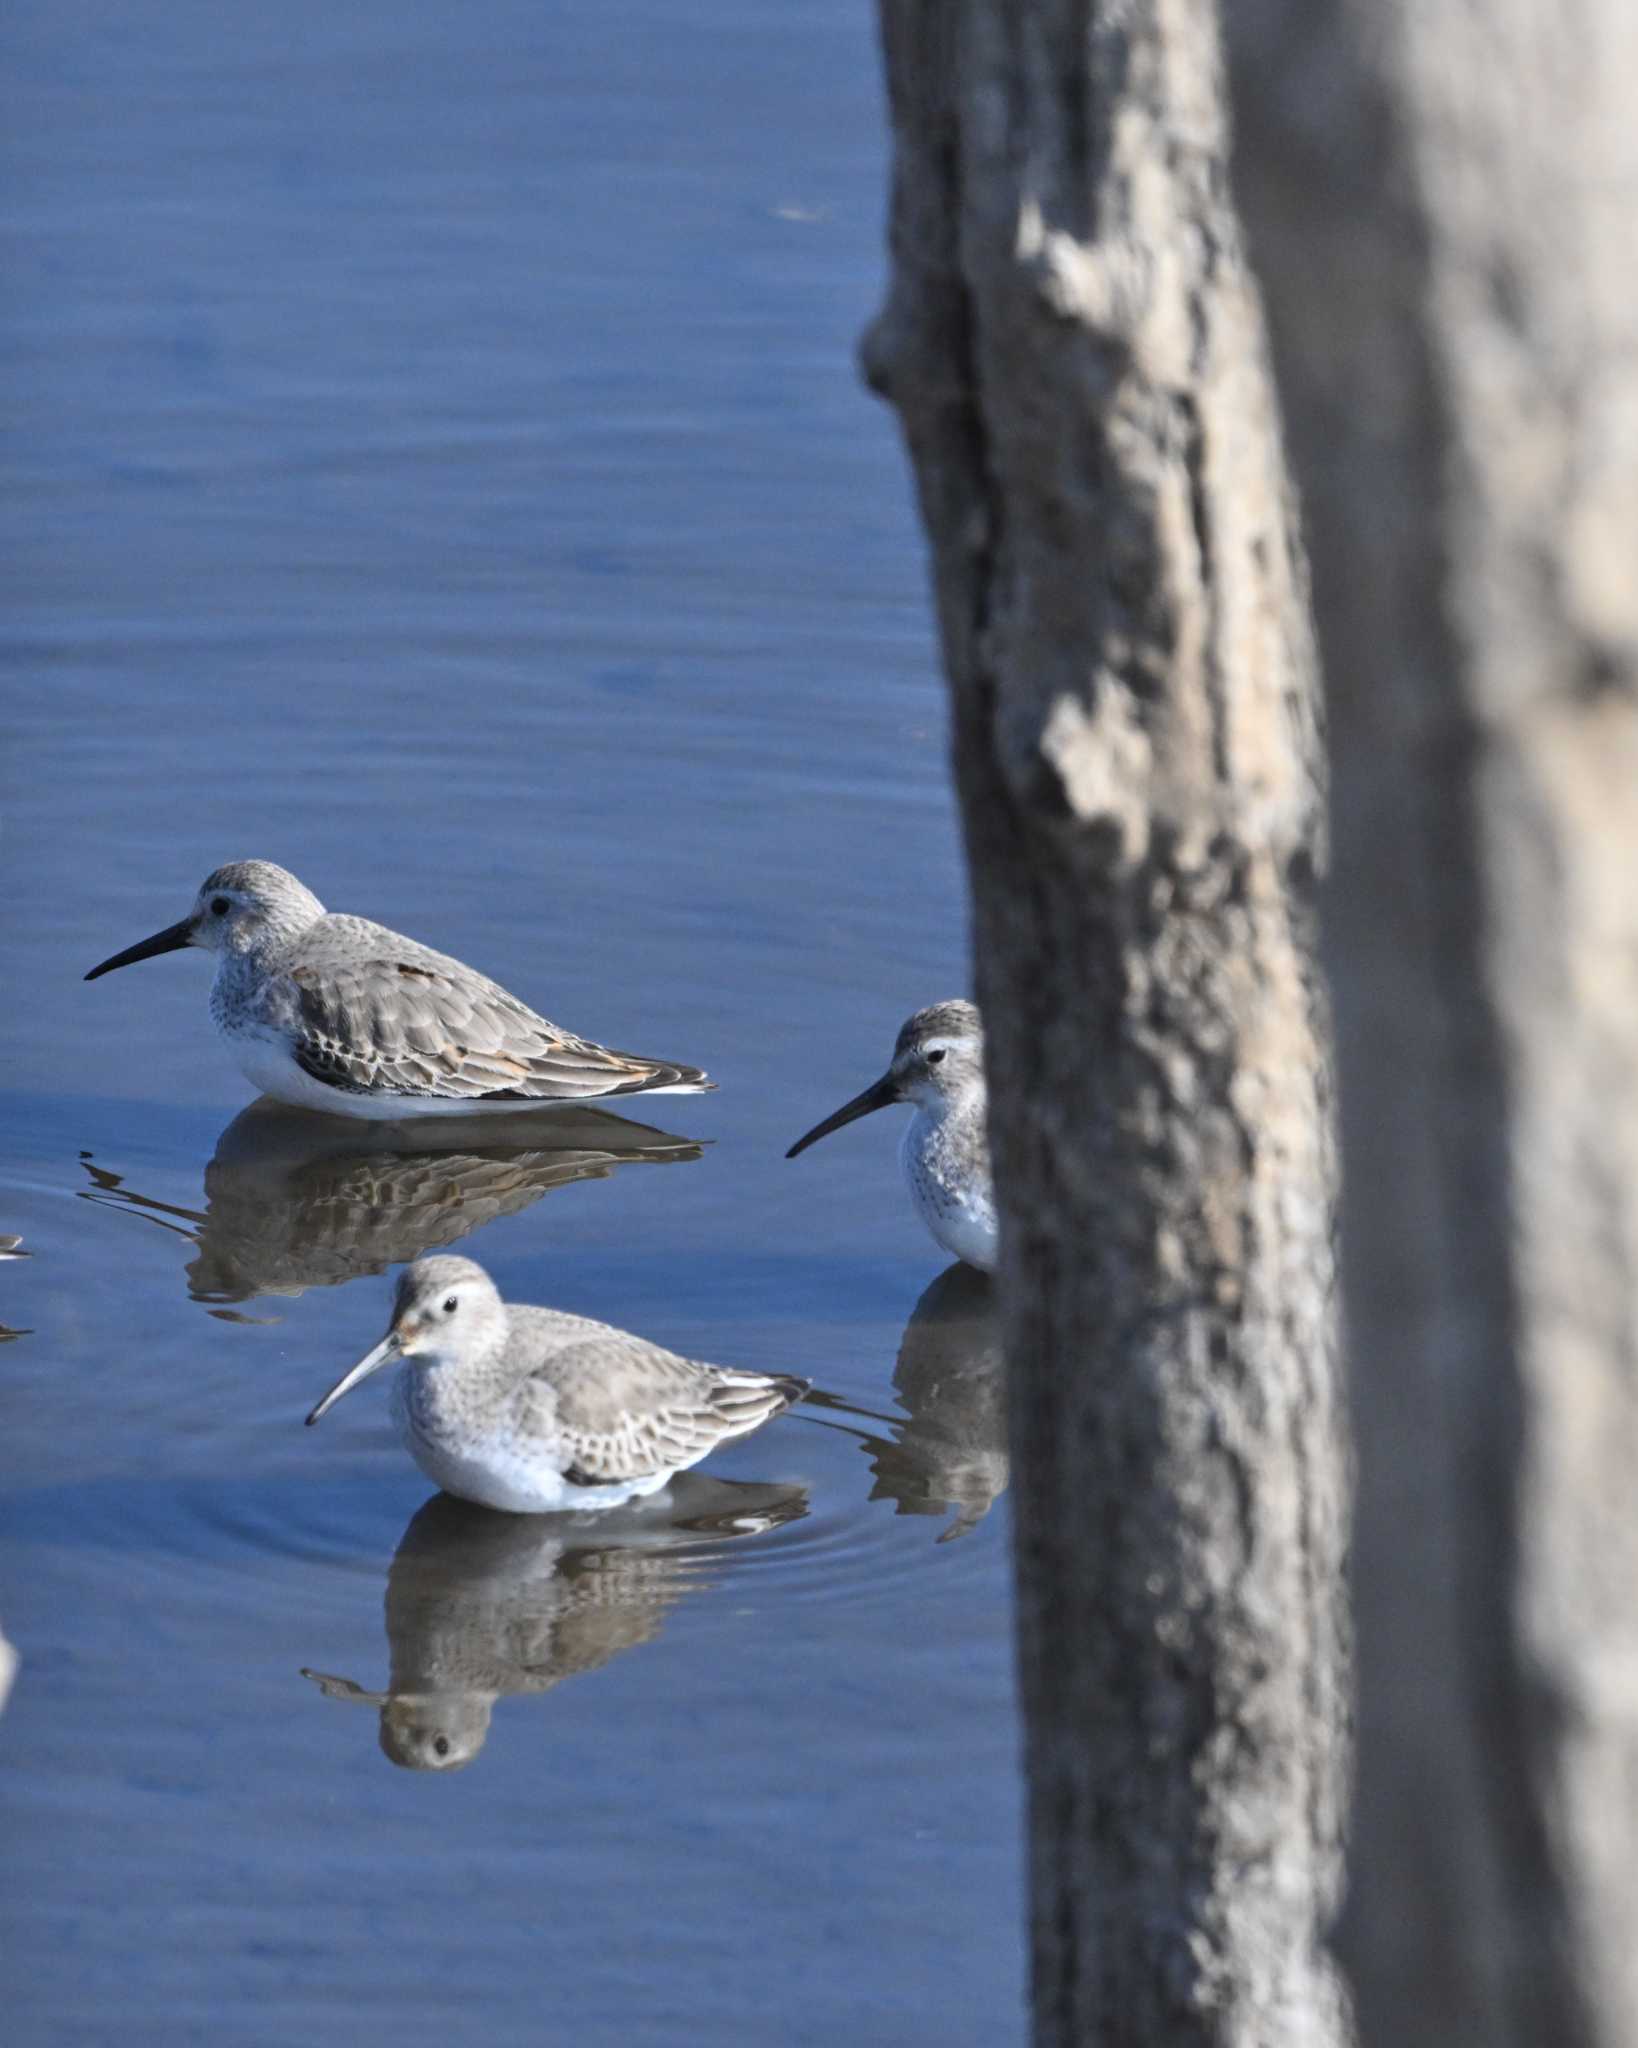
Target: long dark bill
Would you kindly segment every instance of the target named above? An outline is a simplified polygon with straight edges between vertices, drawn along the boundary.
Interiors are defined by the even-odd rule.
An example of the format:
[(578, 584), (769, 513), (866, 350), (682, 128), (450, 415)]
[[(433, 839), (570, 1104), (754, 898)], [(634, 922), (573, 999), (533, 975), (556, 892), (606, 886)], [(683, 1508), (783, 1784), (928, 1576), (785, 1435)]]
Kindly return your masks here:
[(189, 917), (110, 957), (88, 972), (83, 979), (90, 981), (119, 968), (188, 946), (193, 930), (193, 920)]
[(784, 1156), (793, 1158), (817, 1141), (847, 1124), (892, 1104), (901, 1098), (890, 1074), (884, 1076), (801, 1137)]
[(400, 1355), (401, 1341), (398, 1330), (390, 1330), (384, 1338), (337, 1382), (305, 1418), (307, 1426), (315, 1425), (331, 1407), (360, 1382), (396, 1359)]

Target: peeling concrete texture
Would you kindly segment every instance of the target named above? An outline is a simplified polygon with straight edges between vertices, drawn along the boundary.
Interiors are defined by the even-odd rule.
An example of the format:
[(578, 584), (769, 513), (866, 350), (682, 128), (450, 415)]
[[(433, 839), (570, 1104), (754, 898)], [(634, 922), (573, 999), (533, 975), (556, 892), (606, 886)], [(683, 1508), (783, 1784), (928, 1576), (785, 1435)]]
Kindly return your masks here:
[(1482, 2041), (1496, 2048), (1630, 2048), (1638, 2033), (1638, 1263), (1638, 288), (1638, 10), (1627, 0), (1250, 0), (1224, 11), (1235, 91), (1237, 184), (1269, 299), (1280, 377), (1309, 524), (1333, 733), (1335, 872), (1327, 914), (1338, 1018), (1349, 1199), (1345, 1271), (1359, 1445), (1360, 1778), (1346, 1938), (1366, 2041), (1409, 2048)]
[(1349, 2024), (1325, 1935), (1338, 1900), (1349, 1719), (1341, 1571), (1345, 1502), (1334, 1317), (1329, 1037), (1316, 971), (1312, 893), (1325, 856), (1318, 677), (1259, 307), (1228, 198), (1222, 76), (1211, 0), (1151, 0), (1117, 8), (1058, 0), (881, 0), (895, 149), (889, 293), (861, 349), (868, 377), (899, 409), (929, 533), (974, 899), (976, 989), (986, 1012), (1013, 1408), (1022, 1677), (1029, 1732), (1036, 2040), (1046, 2048), (1334, 2046)]

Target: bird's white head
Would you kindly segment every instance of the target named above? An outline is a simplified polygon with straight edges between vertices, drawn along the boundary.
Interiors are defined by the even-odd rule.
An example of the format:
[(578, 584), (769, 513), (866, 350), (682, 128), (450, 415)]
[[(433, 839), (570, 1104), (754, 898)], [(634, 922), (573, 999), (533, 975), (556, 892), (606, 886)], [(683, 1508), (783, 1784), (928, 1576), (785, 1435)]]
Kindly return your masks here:
[(211, 952), (252, 955), (297, 936), (324, 914), (324, 906), (293, 874), (269, 861), (251, 860), (229, 863), (213, 871), (202, 884), (186, 918), (102, 962), (84, 977), (89, 980), (150, 957), (190, 946)]
[(504, 1303), (492, 1279), (476, 1261), (456, 1255), (444, 1254), (421, 1258), (404, 1269), (397, 1282), (392, 1323), (404, 1356), (484, 1349), (504, 1328)]
[(505, 1338), (506, 1306), (485, 1269), (470, 1259), (446, 1254), (416, 1260), (399, 1276), (390, 1326), (384, 1338), (337, 1382), (305, 1419), (313, 1425), (346, 1393), (378, 1370), (401, 1359), (415, 1358), (432, 1367), (480, 1357)]
[(296, 936), (324, 915), (324, 904), (291, 873), (271, 862), (252, 860), (230, 863), (215, 870), (200, 887), (191, 916), (193, 935), (189, 942), (208, 951), (253, 952), (270, 938), (282, 940)]
[(887, 1073), (799, 1139), (785, 1156), (794, 1157), (824, 1136), (894, 1102), (910, 1102), (936, 1113), (976, 1090), (981, 1103), (984, 1082), (982, 1025), (977, 1007), (964, 1000), (948, 1000), (916, 1012), (901, 1028)]
[(932, 1109), (984, 1086), (982, 1022), (976, 1006), (966, 1000), (951, 1000), (932, 1005), (914, 1014), (899, 1031), (887, 1077), (894, 1086), (897, 1097)]

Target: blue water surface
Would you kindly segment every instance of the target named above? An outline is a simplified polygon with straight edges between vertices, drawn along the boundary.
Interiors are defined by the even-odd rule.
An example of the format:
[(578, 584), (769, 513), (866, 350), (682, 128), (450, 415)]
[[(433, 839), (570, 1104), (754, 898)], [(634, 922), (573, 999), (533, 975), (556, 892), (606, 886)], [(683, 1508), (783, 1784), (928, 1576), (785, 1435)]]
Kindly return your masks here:
[[(786, 1164), (789, 1141), (880, 1071), (904, 1014), (966, 987), (963, 891), (921, 540), (892, 420), (859, 387), (852, 351), (881, 290), (886, 143), (871, 11), (862, 0), (609, 4), (14, 0), (0, 25), (4, 527), (1, 1223), (33, 1256), (1, 1268), (0, 1515), (0, 1617), (23, 1662), (0, 1732), (0, 2001), (7, 2042), (620, 2044), (1003, 2044), (1023, 2037), (1020, 1830), (1002, 1453), (980, 1302), (923, 1296), (944, 1263), (908, 1211), (883, 1115)], [(181, 915), (213, 864), (252, 855), (283, 861), (323, 896), (465, 957), (580, 1032), (710, 1068), (720, 1093), (645, 1104), (581, 1142), (349, 1143), (233, 1125), (251, 1095), (210, 1032), (200, 956), (162, 958), (87, 987), (86, 967)], [(669, 1525), (512, 1540), (414, 1520), (430, 1489), (393, 1441), (379, 1384), (304, 1431), (310, 1403), (380, 1333), (392, 1263), (448, 1240), (485, 1260), (507, 1293), (607, 1318), (697, 1356), (809, 1375), (825, 1395), (718, 1459)], [(493, 1707), (464, 1769), (404, 1769), (383, 1730), (432, 1668)]]

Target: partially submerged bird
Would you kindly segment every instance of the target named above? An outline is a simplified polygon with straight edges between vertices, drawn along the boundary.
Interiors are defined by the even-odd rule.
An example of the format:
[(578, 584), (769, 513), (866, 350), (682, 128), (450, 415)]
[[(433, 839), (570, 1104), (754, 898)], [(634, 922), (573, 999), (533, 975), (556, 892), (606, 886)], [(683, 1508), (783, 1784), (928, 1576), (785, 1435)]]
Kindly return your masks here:
[(329, 912), (296, 877), (269, 861), (249, 860), (224, 865), (205, 879), (187, 918), (98, 964), (85, 979), (190, 945), (218, 955), (210, 1002), (217, 1029), (251, 1083), (282, 1102), (367, 1120), (467, 1114), (639, 1093), (697, 1093), (715, 1086), (699, 1068), (610, 1049), (565, 1031), (468, 966), (370, 920)]
[(606, 1508), (660, 1491), (674, 1475), (698, 1463), (718, 1446), (751, 1432), (803, 1397), (809, 1382), (793, 1377), (735, 1370), (688, 1360), (617, 1328), (561, 1311), (504, 1302), (487, 1273), (469, 1258), (442, 1255), (417, 1260), (400, 1277), (388, 1335), (331, 1389), (306, 1418), (310, 1426), (363, 1379), (401, 1358), (407, 1363), (394, 1391), (395, 1421), (422, 1471), (448, 1492), (483, 1505), (520, 1513)]
[(997, 1262), (998, 1234), (986, 1122), (987, 1107), (981, 1015), (971, 1002), (951, 999), (918, 1011), (901, 1028), (887, 1073), (795, 1142), (786, 1155), (790, 1159), (838, 1128), (898, 1101), (914, 1104), (914, 1113), (901, 1141), (901, 1160), (915, 1208), (936, 1241), (954, 1256), (983, 1271), (993, 1271)]

